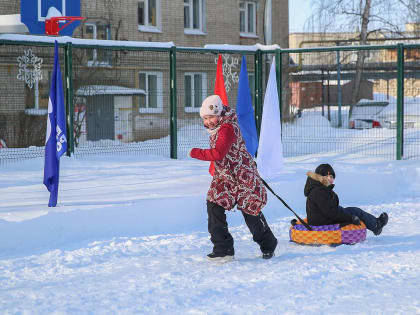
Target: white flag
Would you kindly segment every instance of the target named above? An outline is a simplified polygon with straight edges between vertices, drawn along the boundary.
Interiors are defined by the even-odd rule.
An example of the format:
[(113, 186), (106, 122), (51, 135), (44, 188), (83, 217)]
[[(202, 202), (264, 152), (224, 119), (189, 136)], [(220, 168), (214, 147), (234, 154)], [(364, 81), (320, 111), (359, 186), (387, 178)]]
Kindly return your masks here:
[(283, 154), (281, 136), (281, 120), (278, 95), (275, 64), (275, 60), (274, 58), (271, 67), (264, 100), (261, 126), (258, 151), (257, 156), (257, 162), (258, 170), (262, 178), (268, 179), (273, 177), (282, 170), (283, 164)]

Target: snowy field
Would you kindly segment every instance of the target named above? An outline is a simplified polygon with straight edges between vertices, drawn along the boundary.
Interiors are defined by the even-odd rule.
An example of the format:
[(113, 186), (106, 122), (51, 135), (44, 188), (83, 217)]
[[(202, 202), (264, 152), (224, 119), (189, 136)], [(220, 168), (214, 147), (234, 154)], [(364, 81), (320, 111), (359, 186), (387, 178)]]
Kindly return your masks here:
[(355, 245), (308, 247), (289, 242), (288, 231), (292, 215), (271, 193), (264, 213), (279, 242), (274, 259), (266, 261), (260, 258), (260, 253), (239, 212), (228, 212), (228, 220), (235, 242), (236, 255), (233, 262), (219, 265), (204, 258), (212, 249), (207, 230), (205, 196), (211, 179), (208, 173), (208, 163), (188, 159), (172, 160), (160, 157), (111, 156), (61, 159), (61, 177), (58, 207), (47, 208), (49, 194), (42, 184), (43, 158), (2, 165), (0, 175), (0, 307), (2, 314), (331, 314), (420, 314), (420, 166), (416, 160), (395, 161), (356, 155), (331, 153), (319, 155), (308, 155), (286, 159), (284, 170), (270, 182), (273, 188), (296, 211), (304, 217), (305, 201), (303, 191), (306, 170), (313, 170), (319, 163), (330, 162), (337, 171), (336, 190), (343, 206), (358, 206), (378, 216), (383, 210), (389, 212), (390, 220), (380, 237), (368, 232), (366, 241)]
[[(306, 202), (303, 193), (306, 172), (325, 162), (331, 163), (336, 171), (336, 190), (343, 206), (359, 206), (375, 215), (387, 210), (390, 220), (382, 234), (376, 237), (369, 231), (365, 242), (355, 245), (308, 247), (289, 242), (288, 232), (292, 215), (270, 192), (268, 203), (263, 211), (279, 242), (274, 259), (261, 260), (258, 247), (253, 241), (240, 213), (233, 211), (228, 213), (228, 220), (235, 242), (235, 261), (224, 264), (210, 262), (205, 258), (212, 248), (207, 231), (205, 196), (211, 179), (208, 173), (208, 163), (185, 158), (192, 136), (202, 143), (207, 143), (207, 136), (202, 129), (179, 130), (180, 160), (171, 160), (161, 156), (126, 156), (123, 147), (119, 155), (104, 156), (81, 154), (77, 157), (61, 159), (61, 176), (58, 207), (47, 208), (49, 194), (43, 184), (43, 157), (15, 163), (0, 164), (0, 314), (405, 314), (420, 314), (420, 169), (418, 155), (420, 128), (405, 130), (405, 161), (395, 161), (395, 129), (381, 129), (358, 131), (332, 127), (322, 118), (305, 112), (294, 126), (284, 126), (286, 160), (283, 171), (268, 183), (303, 217)], [(132, 145), (148, 154), (156, 148), (168, 151), (169, 138)], [(0, 35), (4, 39), (53, 42), (53, 38), (20, 35)], [(22, 157), (22, 149), (1, 149), (0, 155), (6, 161)], [(41, 156), (44, 148), (29, 148), (23, 154)], [(406, 115), (418, 116), (418, 97), (411, 110), (405, 110)], [(393, 100), (387, 112), (388, 117), (395, 117), (396, 104)], [(111, 41), (88, 41), (92, 44), (111, 45), (122, 44)], [(157, 43), (141, 43), (143, 47), (156, 47)], [(139, 42), (125, 42), (126, 46), (138, 46)], [(170, 42), (158, 45), (168, 48), (174, 45)], [(70, 41), (65, 37), (57, 37), (60, 42)], [(70, 39), (75, 43), (86, 43), (80, 39)], [(89, 151), (90, 143), (86, 143), (84, 150)]]

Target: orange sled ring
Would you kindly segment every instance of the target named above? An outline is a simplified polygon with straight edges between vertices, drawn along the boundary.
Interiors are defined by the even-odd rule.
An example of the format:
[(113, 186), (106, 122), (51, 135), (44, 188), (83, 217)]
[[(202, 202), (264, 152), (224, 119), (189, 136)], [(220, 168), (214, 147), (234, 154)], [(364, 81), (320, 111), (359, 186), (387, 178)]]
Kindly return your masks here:
[[(304, 225), (298, 220), (296, 224), (291, 226), (289, 230), (289, 236), (291, 241), (301, 244), (312, 245), (329, 245), (352, 244), (364, 241), (366, 238), (366, 226), (362, 221), (360, 225), (349, 224), (340, 228), (339, 224), (316, 226), (310, 226), (312, 231), (306, 229)], [(304, 222), (308, 222), (305, 218)]]

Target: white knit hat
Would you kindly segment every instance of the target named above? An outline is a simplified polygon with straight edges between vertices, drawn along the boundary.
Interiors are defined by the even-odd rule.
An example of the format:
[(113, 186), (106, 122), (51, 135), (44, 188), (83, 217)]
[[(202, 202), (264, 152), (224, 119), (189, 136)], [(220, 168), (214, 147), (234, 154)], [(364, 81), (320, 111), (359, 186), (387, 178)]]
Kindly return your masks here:
[(204, 100), (200, 109), (200, 117), (204, 118), (202, 117), (209, 115), (215, 115), (220, 116), (223, 110), (223, 106), (221, 98), (217, 95), (212, 95), (210, 96), (209, 96)]

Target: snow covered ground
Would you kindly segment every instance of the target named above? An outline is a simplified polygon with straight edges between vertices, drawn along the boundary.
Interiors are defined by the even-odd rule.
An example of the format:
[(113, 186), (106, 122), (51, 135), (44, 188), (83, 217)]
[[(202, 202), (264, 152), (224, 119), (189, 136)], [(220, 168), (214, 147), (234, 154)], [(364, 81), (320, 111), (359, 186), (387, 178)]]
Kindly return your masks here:
[(172, 160), (160, 157), (111, 156), (61, 159), (61, 177), (58, 207), (48, 208), (48, 192), (42, 184), (43, 159), (39, 158), (0, 166), (0, 309), (2, 314), (294, 314), (302, 313), (317, 314), (420, 314), (420, 167), (415, 160), (394, 161), (357, 155), (328, 153), (320, 155), (307, 155), (286, 159), (284, 170), (270, 182), (274, 190), (303, 217), (305, 206), (303, 191), (306, 170), (313, 170), (319, 163), (330, 162), (337, 171), (336, 190), (343, 206), (359, 206), (376, 215), (384, 211), (389, 212), (390, 220), (380, 237), (368, 232), (366, 242), (354, 245), (307, 247), (289, 242), (288, 231), (292, 214), (271, 194), (264, 213), (279, 242), (275, 257), (267, 261), (261, 259), (259, 250), (246, 227), (239, 212), (228, 212), (228, 220), (235, 242), (236, 255), (233, 262), (220, 264), (208, 261), (205, 256), (211, 249), (207, 228), (205, 197), (211, 179), (208, 173), (208, 163), (188, 159)]

